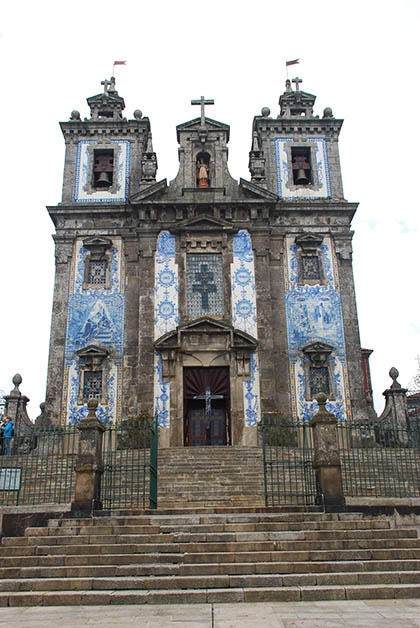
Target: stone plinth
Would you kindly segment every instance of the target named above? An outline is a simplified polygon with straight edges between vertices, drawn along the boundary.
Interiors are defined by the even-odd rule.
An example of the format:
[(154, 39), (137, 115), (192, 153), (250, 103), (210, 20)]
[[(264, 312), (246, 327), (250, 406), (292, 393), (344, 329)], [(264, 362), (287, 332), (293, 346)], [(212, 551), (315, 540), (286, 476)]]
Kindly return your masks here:
[(317, 491), (317, 502), (325, 505), (326, 510), (342, 509), (345, 505), (345, 501), (343, 493), (341, 477), (341, 465), (336, 430), (337, 418), (324, 408), (328, 397), (323, 393), (320, 393), (315, 397), (319, 405), (318, 412), (311, 421), (311, 426), (313, 430), (314, 444), (314, 456), (313, 465), (316, 473)]
[(101, 480), (103, 471), (102, 456), (102, 437), (106, 427), (96, 418), (96, 409), (99, 402), (95, 399), (90, 399), (88, 403), (89, 414), (79, 423), (78, 428), (80, 432), (79, 437), (79, 445), (75, 468), (76, 474), (75, 497), (71, 507), (72, 512), (78, 515), (84, 514), (89, 515), (93, 510), (101, 509), (102, 505), (100, 499)]

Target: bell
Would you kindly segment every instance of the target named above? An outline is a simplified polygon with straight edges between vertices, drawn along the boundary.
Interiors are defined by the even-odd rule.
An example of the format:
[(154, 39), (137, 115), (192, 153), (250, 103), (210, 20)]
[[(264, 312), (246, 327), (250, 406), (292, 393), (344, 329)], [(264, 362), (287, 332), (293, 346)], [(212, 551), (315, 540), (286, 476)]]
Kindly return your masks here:
[(102, 171), (99, 175), (99, 176), (96, 182), (96, 187), (98, 187), (105, 188), (110, 187), (111, 183), (109, 176), (107, 172)]
[(300, 168), (298, 171), (296, 179), (296, 184), (301, 184), (305, 185), (309, 183), (309, 180), (306, 175), (304, 169)]

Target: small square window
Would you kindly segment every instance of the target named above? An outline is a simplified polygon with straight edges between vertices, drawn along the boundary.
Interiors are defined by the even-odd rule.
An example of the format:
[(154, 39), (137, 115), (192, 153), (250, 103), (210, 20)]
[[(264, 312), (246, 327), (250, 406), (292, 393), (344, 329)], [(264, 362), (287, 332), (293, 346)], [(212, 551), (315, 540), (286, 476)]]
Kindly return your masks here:
[(305, 280), (317, 280), (321, 278), (320, 271), (320, 263), (318, 255), (301, 255), (302, 279)]
[(317, 394), (321, 392), (325, 393), (326, 395), (330, 395), (329, 371), (328, 367), (310, 367), (309, 371), (310, 381), (310, 394), (312, 398)]
[(97, 371), (84, 371), (83, 376), (83, 398), (88, 399), (93, 398), (98, 399), (102, 399), (102, 370)]
[(94, 285), (104, 285), (106, 282), (107, 260), (89, 260), (87, 282)]

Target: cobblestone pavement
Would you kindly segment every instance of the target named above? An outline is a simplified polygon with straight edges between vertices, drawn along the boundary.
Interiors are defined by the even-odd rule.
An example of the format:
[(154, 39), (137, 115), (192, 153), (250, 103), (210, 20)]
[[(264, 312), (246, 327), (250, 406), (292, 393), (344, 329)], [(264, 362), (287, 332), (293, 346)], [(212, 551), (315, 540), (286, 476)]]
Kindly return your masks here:
[(145, 628), (182, 628), (256, 628), (260, 626), (264, 628), (331, 628), (352, 627), (356, 628), (420, 627), (420, 599), (408, 599), (406, 600), (382, 600), (285, 603), (281, 602), (246, 604), (151, 605), (57, 607), (48, 607), (0, 608), (0, 627), (17, 628), (86, 628), (104, 627), (131, 628), (138, 626)]

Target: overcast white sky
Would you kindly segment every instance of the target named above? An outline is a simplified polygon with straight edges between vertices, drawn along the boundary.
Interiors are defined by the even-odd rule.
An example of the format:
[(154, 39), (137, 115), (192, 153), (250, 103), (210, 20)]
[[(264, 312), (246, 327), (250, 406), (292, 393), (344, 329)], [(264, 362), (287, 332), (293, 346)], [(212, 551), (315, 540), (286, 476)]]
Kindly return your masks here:
[(418, 265), (420, 243), (419, 182), (419, 60), (420, 4), (417, 0), (311, 1), (186, 0), (122, 1), (16, 2), (0, 10), (0, 55), (2, 70), (0, 177), (2, 194), (0, 214), (1, 241), (0, 388), (9, 393), (12, 376), (19, 371), (24, 379), (20, 390), (30, 398), (29, 413), (33, 420), (45, 395), (45, 389), (54, 268), (53, 227), (45, 207), (60, 202), (64, 153), (64, 143), (57, 121), (67, 120), (73, 108), (88, 116), (87, 97), (101, 92), (100, 80), (110, 77), (114, 60), (127, 60), (127, 66), (116, 69), (117, 89), (125, 101), (127, 118), (137, 107), (150, 117), (159, 166), (158, 179), (173, 179), (178, 167), (175, 126), (198, 115), (189, 100), (204, 95), (217, 103), (207, 111), (209, 116), (231, 125), (229, 163), (232, 176), (247, 178), (252, 119), (266, 105), (276, 117), (280, 92), (284, 92), (285, 59), (301, 58), (301, 65), (290, 68), (292, 77), (297, 73), (304, 80), (301, 89), (317, 95), (316, 113), (321, 115), (325, 106), (331, 106), (335, 116), (344, 118), (340, 150), (346, 199), (361, 202), (354, 223), (354, 266), (362, 346), (374, 349), (371, 365), (377, 412), (383, 411), (382, 391), (389, 385), (388, 371), (392, 365), (400, 369), (400, 383), (407, 385), (417, 369), (416, 357), (420, 352)]

